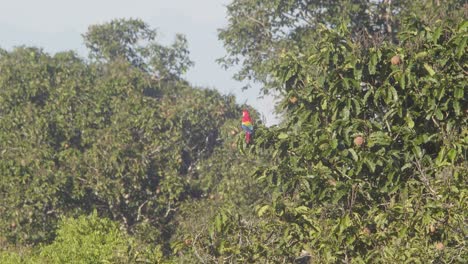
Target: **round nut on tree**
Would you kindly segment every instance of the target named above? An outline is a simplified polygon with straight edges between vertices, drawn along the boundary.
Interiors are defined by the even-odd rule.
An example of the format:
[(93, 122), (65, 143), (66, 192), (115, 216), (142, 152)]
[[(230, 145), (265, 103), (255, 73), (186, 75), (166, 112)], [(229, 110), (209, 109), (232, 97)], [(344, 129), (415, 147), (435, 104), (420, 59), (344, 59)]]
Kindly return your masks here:
[(356, 138), (355, 136), (354, 143), (355, 145), (360, 146), (364, 143), (364, 138), (361, 136), (357, 136)]
[(392, 57), (391, 60), (391, 64), (394, 65), (399, 65), (401, 63), (401, 59), (400, 56), (396, 55)]
[(437, 242), (435, 245), (436, 249), (439, 250), (443, 250), (445, 247), (443, 243), (441, 242)]
[(234, 136), (234, 134), (235, 136), (237, 132), (235, 130), (231, 130), (230, 133), (230, 134)]
[(298, 101), (297, 97), (293, 96), (289, 98), (289, 102), (292, 104), (294, 104)]
[(371, 234), (371, 230), (367, 227), (365, 227), (362, 229), (362, 233), (366, 235), (370, 235)]

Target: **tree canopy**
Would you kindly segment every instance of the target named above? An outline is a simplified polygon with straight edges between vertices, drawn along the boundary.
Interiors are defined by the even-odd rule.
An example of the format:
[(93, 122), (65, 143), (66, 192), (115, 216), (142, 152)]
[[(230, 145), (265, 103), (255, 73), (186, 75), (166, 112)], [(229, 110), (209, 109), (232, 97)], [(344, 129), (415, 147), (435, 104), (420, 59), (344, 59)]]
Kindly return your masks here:
[(151, 73), (158, 79), (179, 77), (188, 70), (193, 63), (189, 58), (188, 43), (184, 36), (180, 34), (176, 35), (175, 41), (171, 46), (167, 47), (160, 44), (155, 41), (157, 35), (156, 30), (150, 28), (148, 24), (138, 19), (117, 19), (105, 24), (90, 26), (87, 33), (83, 34), (86, 46), (90, 51), (90, 57), (99, 61), (104, 61), (109, 62), (119, 60), (123, 60), (127, 61), (133, 65)]
[[(284, 118), (278, 126), (265, 127), (249, 105), (237, 105), (234, 96), (192, 86), (181, 76), (191, 65), (186, 38), (179, 34), (171, 46), (158, 43), (156, 31), (139, 19), (119, 19), (93, 26), (83, 36), (90, 51), (89, 61), (72, 52), (49, 54), (37, 47), (18, 47), (10, 51), (0, 51), (0, 263), (61, 263), (73, 261), (88, 263), (463, 263), (468, 257), (466, 246), (468, 111), (466, 86), (468, 25), (464, 1), (371, 1), (233, 0), (227, 7), (229, 24), (218, 32), (228, 54), (219, 62), (226, 67), (241, 65), (237, 78), (259, 82), (265, 91), (276, 90), (281, 96), (278, 108)], [(246, 144), (240, 127), (241, 111), (247, 107), (255, 120), (254, 143)]]

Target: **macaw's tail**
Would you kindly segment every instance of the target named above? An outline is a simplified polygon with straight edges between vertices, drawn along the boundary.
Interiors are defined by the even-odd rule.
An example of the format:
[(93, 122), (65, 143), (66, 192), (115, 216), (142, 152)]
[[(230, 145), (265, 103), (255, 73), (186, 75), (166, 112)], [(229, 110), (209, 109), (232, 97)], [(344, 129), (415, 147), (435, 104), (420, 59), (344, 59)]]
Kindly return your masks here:
[(251, 140), (251, 133), (250, 132), (246, 132), (245, 137), (246, 143), (249, 144)]

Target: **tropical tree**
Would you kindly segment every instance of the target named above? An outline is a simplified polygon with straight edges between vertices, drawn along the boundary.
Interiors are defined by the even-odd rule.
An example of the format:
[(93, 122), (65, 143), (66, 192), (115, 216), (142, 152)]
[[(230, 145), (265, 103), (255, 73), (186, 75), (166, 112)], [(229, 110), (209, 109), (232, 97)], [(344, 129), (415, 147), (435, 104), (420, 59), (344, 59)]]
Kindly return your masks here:
[[(236, 119), (240, 109), (231, 96), (223, 96), (212, 90), (191, 88), (180, 76), (189, 63), (184, 38), (178, 37), (173, 47), (165, 47), (155, 42), (148, 42), (146, 46), (138, 46), (140, 38), (149, 41), (154, 36), (144, 23), (132, 20), (118, 20), (91, 28), (86, 37), (96, 59), (88, 63), (72, 52), (59, 53), (52, 56), (36, 48), (19, 47), (10, 52), (2, 52), (0, 58), (0, 157), (1, 237), (11, 243), (21, 245), (52, 241), (58, 221), (63, 216), (74, 217), (97, 210), (100, 215), (118, 222), (136, 237), (146, 242), (158, 242), (166, 253), (170, 252), (169, 241), (176, 225), (170, 224), (182, 201), (200, 197), (202, 193), (199, 187), (193, 183), (195, 168), (208, 159), (223, 142), (219, 135), (222, 125), (229, 120)], [(166, 75), (163, 79), (155, 77), (155, 70)], [(159, 50), (158, 56), (144, 53)], [(104, 36), (112, 36), (112, 42), (106, 42)], [(145, 66), (135, 62), (149, 62)]]
[(291, 0), (270, 1), (266, 0), (234, 0), (227, 7), (228, 25), (220, 30), (219, 37), (224, 43), (228, 55), (218, 60), (225, 68), (239, 65), (240, 69), (235, 76), (236, 79), (257, 81), (261, 83), (266, 90), (280, 86), (271, 75), (276, 64), (276, 60), (288, 52), (293, 52), (297, 54), (306, 54), (311, 43), (321, 40), (320, 28), (322, 24), (329, 28), (337, 28), (343, 25), (347, 27), (349, 33), (354, 41), (361, 41), (369, 45), (387, 40), (397, 43), (396, 35), (403, 23), (402, 19), (412, 14), (428, 20), (435, 20), (438, 16), (449, 13), (453, 10), (462, 10), (464, 1), (456, 0), (446, 1), (442, 4), (438, 1), (416, 1), (384, 0), (373, 1), (365, 0), (325, 1), (311, 0), (307, 1)]
[(180, 34), (176, 35), (174, 43), (169, 47), (163, 46), (155, 41), (157, 35), (156, 30), (150, 28), (148, 24), (138, 19), (116, 19), (107, 23), (90, 26), (87, 33), (83, 34), (85, 44), (90, 51), (90, 57), (99, 61), (108, 62), (118, 60), (124, 60), (130, 62), (133, 66), (138, 67), (153, 74), (158, 79), (162, 79), (172, 77), (179, 77), (188, 70), (193, 63), (189, 58), (188, 43), (184, 36)]

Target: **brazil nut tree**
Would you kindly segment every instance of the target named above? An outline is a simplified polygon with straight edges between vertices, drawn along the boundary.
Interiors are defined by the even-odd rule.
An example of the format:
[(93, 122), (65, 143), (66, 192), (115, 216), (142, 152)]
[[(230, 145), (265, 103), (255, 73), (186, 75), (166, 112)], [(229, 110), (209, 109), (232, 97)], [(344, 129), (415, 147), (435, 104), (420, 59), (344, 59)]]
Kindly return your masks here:
[[(317, 262), (363, 262), (445, 261), (462, 260), (466, 254), (465, 231), (466, 185), (466, 150), (467, 130), (466, 95), (467, 25), (462, 1), (449, 1), (443, 5), (435, 1), (392, 2), (388, 1), (346, 1), (342, 3), (315, 1), (235, 1), (228, 7), (230, 24), (219, 33), (229, 53), (223, 62), (242, 65), (238, 78), (251, 78), (264, 84), (265, 89), (275, 89), (284, 95), (279, 107), (284, 113), (284, 121), (277, 127), (261, 131), (252, 150), (259, 152), (271, 151), (273, 165), (258, 168), (257, 177), (271, 195), (271, 201), (260, 207), (258, 213), (271, 221), (262, 229), (270, 234), (263, 243), (271, 245), (256, 252), (273, 261), (292, 261), (301, 254)], [(379, 20), (374, 8), (386, 5), (393, 10), (391, 15), (397, 22), (389, 32), (387, 25), (393, 20)], [(363, 16), (355, 19), (351, 10), (362, 10)]]

